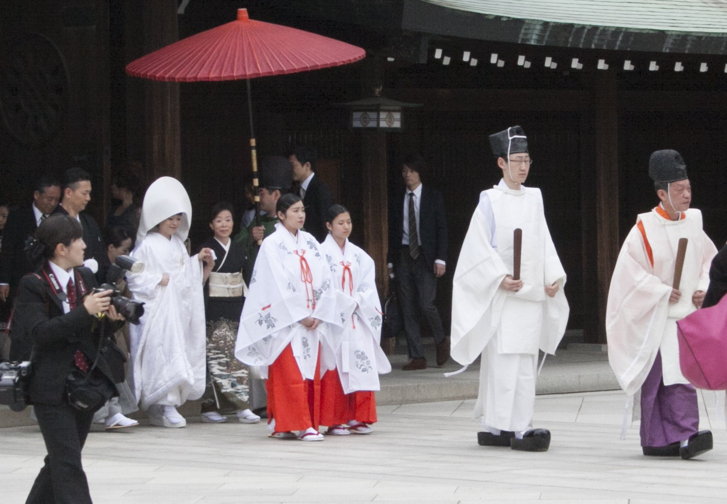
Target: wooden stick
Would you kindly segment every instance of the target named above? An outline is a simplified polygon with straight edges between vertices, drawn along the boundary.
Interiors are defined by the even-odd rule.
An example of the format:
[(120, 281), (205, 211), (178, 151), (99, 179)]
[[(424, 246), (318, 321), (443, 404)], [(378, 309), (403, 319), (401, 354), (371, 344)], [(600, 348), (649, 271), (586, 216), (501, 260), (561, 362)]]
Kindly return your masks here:
[(680, 238), (678, 244), (677, 256), (676, 259), (673, 286), (674, 289), (679, 290), (682, 273), (685, 257), (688, 240), (687, 238)]
[(523, 229), (519, 228), (514, 229), (513, 242), (514, 253), (513, 260), (514, 258), (513, 271), (513, 280), (520, 280), (521, 259), (522, 249), (522, 230)]

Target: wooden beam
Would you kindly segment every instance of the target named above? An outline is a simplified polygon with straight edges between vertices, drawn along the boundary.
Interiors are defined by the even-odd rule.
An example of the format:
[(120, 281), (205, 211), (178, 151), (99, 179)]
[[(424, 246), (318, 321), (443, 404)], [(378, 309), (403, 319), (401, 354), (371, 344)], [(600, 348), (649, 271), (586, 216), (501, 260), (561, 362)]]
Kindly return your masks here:
[[(598, 313), (598, 333), (596, 342), (605, 343), (605, 320), (606, 304), (611, 277), (620, 246), (619, 227), (619, 202), (618, 193), (619, 183), (618, 160), (618, 85), (616, 73), (612, 71), (601, 73), (594, 82), (595, 138), (594, 146), (596, 185), (595, 189), (596, 203), (596, 245), (595, 252), (596, 274), (596, 290)], [(591, 174), (584, 174), (587, 178)]]
[(383, 296), (387, 292), (388, 280), (387, 262), (388, 240), (388, 211), (387, 168), (388, 164), (387, 155), (386, 133), (378, 131), (361, 131), (361, 174), (363, 209), (362, 213), (365, 217), (362, 221), (364, 242), (363, 247), (376, 263), (376, 280), (378, 292)]
[[(145, 85), (146, 155), (146, 170), (151, 176), (151, 181), (162, 175), (169, 175), (181, 180), (182, 174), (181, 163), (180, 118), (179, 84), (171, 83), (147, 81)], [(145, 55), (178, 40), (177, 11), (177, 0), (159, 0), (151, 2), (143, 2), (143, 17), (145, 41), (144, 45)]]

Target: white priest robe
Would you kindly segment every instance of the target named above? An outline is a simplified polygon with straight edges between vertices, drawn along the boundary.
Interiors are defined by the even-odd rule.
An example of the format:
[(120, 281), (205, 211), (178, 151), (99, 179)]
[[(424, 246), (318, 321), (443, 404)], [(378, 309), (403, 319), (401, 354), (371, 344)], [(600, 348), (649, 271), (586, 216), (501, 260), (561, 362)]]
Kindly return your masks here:
[[(275, 232), (265, 238), (258, 252), (246, 300), (241, 315), (235, 351), (235, 356), (246, 364), (260, 367), (262, 376), (267, 378), (267, 369), (289, 344), (303, 377), (310, 380), (314, 379), (321, 337), (329, 331), (331, 325), (340, 326), (343, 322), (345, 313), (351, 313), (356, 301), (340, 294), (333, 287), (329, 267), (320, 249), (320, 245), (311, 234), (300, 230), (295, 237), (279, 222)], [(298, 322), (308, 317), (318, 318), (322, 323), (314, 330), (310, 330)]]
[[(553, 354), (564, 333), (569, 313), (569, 307), (563, 291), (566, 276), (557, 254), (545, 219), (541, 192), (536, 188), (509, 189), (502, 180), (498, 186), (482, 192), (461, 250), (453, 281), (451, 356), (460, 363), (467, 366), (483, 353), (480, 377), (480, 390), (474, 414), (490, 427), (505, 430), (524, 430), (531, 423), (534, 400), (534, 381), (538, 350)], [(522, 228), (521, 277), (524, 286), (519, 292), (508, 292), (498, 287), (504, 277), (513, 272), (513, 230)], [(532, 366), (531, 370), (511, 372), (509, 378), (500, 373), (502, 366), (510, 367), (513, 355), (524, 356), (525, 368)], [(518, 385), (504, 382), (513, 379), (513, 374), (528, 374), (532, 391), (521, 393), (512, 390)], [(556, 283), (561, 287), (553, 298), (547, 296), (544, 287)], [(511, 397), (496, 397), (497, 390), (511, 388)]]
[(379, 375), (391, 372), (391, 366), (380, 345), (380, 337), (382, 322), (382, 314), (380, 302), (375, 282), (375, 265), (373, 259), (360, 248), (346, 239), (343, 251), (338, 245), (333, 237), (329, 234), (321, 246), (331, 271), (335, 289), (343, 295), (353, 300), (353, 304), (349, 305), (350, 311), (342, 313), (342, 326), (333, 326), (324, 339), (321, 372), (331, 369), (331, 360), (338, 372), (343, 390), (346, 394), (358, 391), (380, 391)]
[[(143, 409), (155, 404), (178, 406), (189, 400), (201, 397), (205, 389), (206, 367), (205, 355), (206, 333), (202, 282), (203, 272), (198, 256), (190, 257), (182, 239), (175, 234), (169, 240), (157, 232), (149, 232), (130, 255), (145, 264), (143, 272), (127, 274), (128, 287), (136, 300), (143, 301), (145, 312), (138, 325), (130, 325), (131, 354), (133, 363), (133, 380), (136, 397)], [(169, 274), (168, 286), (159, 286), (163, 273)]]
[[(636, 224), (628, 234), (617, 259), (609, 290), (606, 319), (609, 361), (621, 387), (630, 396), (640, 389), (652, 367), (657, 354), (661, 352), (664, 385), (688, 383), (680, 371), (676, 322), (696, 309), (692, 302), (694, 291), (706, 291), (709, 283), (709, 268), (717, 248), (703, 231), (701, 212), (694, 208), (682, 213), (683, 218), (674, 222), (662, 216), (663, 210), (657, 207), (650, 212), (638, 215)], [(678, 242), (683, 237), (689, 239), (680, 284), (681, 297), (678, 303), (669, 304), (672, 287)]]

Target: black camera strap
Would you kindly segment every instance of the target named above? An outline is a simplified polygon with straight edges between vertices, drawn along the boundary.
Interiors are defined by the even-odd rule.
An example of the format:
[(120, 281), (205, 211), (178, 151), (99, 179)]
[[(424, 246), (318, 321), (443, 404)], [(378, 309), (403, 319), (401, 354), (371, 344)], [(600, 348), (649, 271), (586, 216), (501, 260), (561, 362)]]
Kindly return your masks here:
[[(56, 276), (53, 272), (49, 262), (46, 261), (44, 267), (41, 271), (47, 283), (55, 295), (62, 301), (68, 303), (68, 298)], [(77, 294), (76, 298), (80, 300), (88, 293), (87, 285), (81, 276), (75, 268), (71, 271), (74, 278), (74, 289), (76, 289)], [(97, 366), (101, 353), (101, 344), (104, 340), (104, 334), (105, 324), (101, 321), (101, 332), (95, 358), (86, 375), (88, 377)]]

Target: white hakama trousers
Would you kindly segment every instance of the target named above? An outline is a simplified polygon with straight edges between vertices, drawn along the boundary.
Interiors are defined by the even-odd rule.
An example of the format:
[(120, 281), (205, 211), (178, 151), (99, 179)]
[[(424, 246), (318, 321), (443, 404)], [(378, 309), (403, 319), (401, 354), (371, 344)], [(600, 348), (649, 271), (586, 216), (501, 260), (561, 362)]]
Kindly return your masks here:
[(532, 427), (536, 386), (537, 368), (537, 355), (528, 354), (498, 353), (497, 335), (488, 344), (483, 352), (480, 370), (480, 384), (478, 398), (475, 408), (475, 417), (480, 419), (486, 431), (505, 431), (522, 432)]

